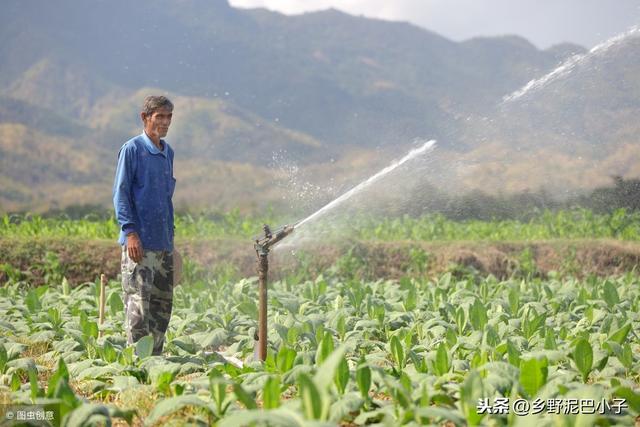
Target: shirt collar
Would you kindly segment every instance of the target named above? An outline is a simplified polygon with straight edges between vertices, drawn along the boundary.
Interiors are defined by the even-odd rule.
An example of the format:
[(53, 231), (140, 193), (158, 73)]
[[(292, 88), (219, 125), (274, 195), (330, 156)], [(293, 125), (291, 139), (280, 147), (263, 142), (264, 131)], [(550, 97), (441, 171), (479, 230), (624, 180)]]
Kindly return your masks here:
[(144, 142), (146, 149), (152, 154), (160, 154), (166, 157), (167, 147), (166, 143), (161, 138), (160, 142), (163, 147), (163, 149), (161, 152), (155, 145), (148, 136), (144, 130), (141, 136)]

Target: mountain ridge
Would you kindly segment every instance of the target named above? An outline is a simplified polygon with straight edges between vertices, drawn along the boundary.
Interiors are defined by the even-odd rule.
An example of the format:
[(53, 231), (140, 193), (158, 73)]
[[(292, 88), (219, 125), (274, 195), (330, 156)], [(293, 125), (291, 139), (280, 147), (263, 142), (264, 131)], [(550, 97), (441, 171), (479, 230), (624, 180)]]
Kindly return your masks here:
[[(47, 166), (35, 157), (12, 154), (12, 149), (31, 144), (36, 138), (45, 149), (54, 143), (81, 152), (95, 168), (92, 179), (71, 168), (70, 176), (83, 178), (77, 182), (62, 179), (57, 166), (51, 166), (53, 173), (42, 172), (54, 189), (90, 186), (92, 202), (109, 203), (113, 164), (95, 159), (108, 159), (124, 141), (142, 130), (138, 110), (145, 94), (164, 93), (176, 100), (176, 113), (169, 137), (179, 141), (177, 158), (188, 166), (181, 181), (191, 186), (216, 177), (206, 173), (208, 161), (216, 164), (226, 184), (224, 200), (232, 204), (231, 192), (248, 204), (281, 203), (287, 192), (250, 188), (255, 182), (236, 172), (254, 167), (261, 178), (277, 181), (278, 172), (270, 168), (276, 155), (314, 173), (319, 184), (331, 178), (346, 184), (366, 177), (373, 171), (356, 162), (355, 153), (372, 159), (371, 169), (399, 156), (417, 138), (436, 139), (444, 160), (462, 165), (481, 162), (488, 154), (488, 145), (501, 152), (510, 169), (531, 160), (509, 152), (545, 140), (580, 148), (600, 139), (603, 159), (625, 150), (622, 144), (633, 144), (635, 128), (630, 122), (638, 107), (627, 89), (635, 85), (634, 71), (640, 68), (632, 50), (615, 58), (626, 70), (615, 84), (606, 81), (607, 75), (592, 73), (561, 89), (558, 96), (526, 106), (501, 119), (500, 104), (502, 97), (557, 66), (564, 59), (587, 52), (583, 47), (566, 43), (542, 50), (518, 36), (482, 37), (456, 42), (411, 24), (358, 17), (332, 10), (290, 16), (259, 9), (234, 9), (224, 0), (139, 1), (91, 2), (64, 0), (56, 3), (6, 0), (6, 13), (0, 16), (0, 35), (5, 41), (0, 48), (0, 137), (25, 138), (14, 142), (2, 141), (3, 166), (0, 177), (13, 191), (12, 199), (0, 195), (0, 210), (28, 209), (54, 202), (55, 190), (37, 191), (23, 185)], [(604, 106), (610, 121), (558, 109), (581, 100), (570, 92), (583, 91), (582, 83), (593, 88), (585, 108), (596, 111)], [(216, 193), (191, 191), (180, 203), (209, 206)], [(571, 162), (559, 148), (540, 151)], [(583, 132), (585, 117), (590, 121), (588, 132)], [(504, 186), (522, 188), (527, 182)]]

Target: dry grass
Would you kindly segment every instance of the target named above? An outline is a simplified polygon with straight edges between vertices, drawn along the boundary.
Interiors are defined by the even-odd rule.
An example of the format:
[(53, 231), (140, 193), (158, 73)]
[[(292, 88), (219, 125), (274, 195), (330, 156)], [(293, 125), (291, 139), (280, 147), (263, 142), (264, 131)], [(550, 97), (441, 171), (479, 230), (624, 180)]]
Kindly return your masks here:
[[(160, 397), (156, 391), (150, 386), (141, 386), (128, 389), (120, 393), (114, 394), (111, 404), (123, 409), (130, 408), (136, 409), (138, 416), (134, 417), (134, 425), (142, 425), (144, 419), (150, 412)], [(135, 421), (138, 420), (139, 424)]]
[(14, 341), (23, 344), (27, 345), (27, 349), (21, 353), (21, 357), (30, 358), (36, 359), (40, 357), (51, 350), (51, 343), (47, 342), (31, 342), (28, 337), (20, 336), (14, 337)]
[[(521, 254), (527, 249), (532, 251), (537, 270), (543, 275), (553, 270), (562, 272), (568, 265), (568, 258), (572, 256), (578, 277), (593, 274), (601, 277), (624, 273), (640, 263), (640, 242), (622, 242), (610, 239), (592, 240), (562, 240), (527, 242), (354, 242), (310, 245), (300, 248), (299, 252), (310, 255), (311, 263), (301, 266), (296, 257), (284, 257), (274, 253), (270, 260), (270, 278), (274, 281), (300, 269), (309, 274), (322, 271), (331, 266), (351, 249), (366, 267), (366, 274), (378, 278), (397, 279), (410, 273), (411, 262), (410, 249), (419, 247), (429, 254), (429, 261), (420, 274), (435, 276), (449, 270), (453, 264), (474, 268), (482, 275), (491, 274), (498, 278), (507, 278), (515, 271)], [(33, 266), (33, 259), (42, 259), (46, 251), (54, 251), (67, 268), (66, 275), (71, 284), (76, 284), (94, 280), (103, 272), (111, 279), (115, 279), (120, 271), (120, 250), (114, 242), (101, 240), (83, 241), (55, 239), (14, 241), (9, 239), (0, 239), (0, 252), (7, 254), (7, 262), (23, 271), (30, 269), (34, 273), (33, 284), (39, 284), (43, 273)], [(234, 239), (180, 239), (176, 243), (182, 254), (208, 272), (212, 266), (229, 266), (241, 277), (254, 276), (256, 272), (255, 255), (250, 241)]]

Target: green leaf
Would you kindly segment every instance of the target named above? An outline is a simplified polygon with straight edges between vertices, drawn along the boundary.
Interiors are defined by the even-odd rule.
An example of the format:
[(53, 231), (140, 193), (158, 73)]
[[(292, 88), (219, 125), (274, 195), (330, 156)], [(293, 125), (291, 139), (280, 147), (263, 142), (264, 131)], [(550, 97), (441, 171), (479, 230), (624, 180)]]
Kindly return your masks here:
[(369, 400), (369, 390), (371, 386), (371, 370), (367, 364), (363, 362), (361, 362), (356, 371), (356, 381), (359, 390), (364, 399)]
[(179, 337), (181, 338), (176, 338), (171, 341), (171, 345), (174, 345), (184, 351), (190, 354), (196, 354), (199, 348), (199, 346), (189, 337)]
[(572, 356), (577, 368), (582, 375), (583, 382), (586, 383), (593, 366), (593, 350), (589, 342), (585, 338), (581, 338), (576, 344)]
[(134, 416), (139, 412), (135, 409), (126, 409), (120, 408), (113, 406), (107, 406), (111, 418), (119, 418), (123, 419), (127, 421), (128, 425), (132, 425)]
[(135, 387), (139, 385), (139, 382), (136, 377), (131, 376), (127, 375), (125, 376), (121, 375), (113, 376), (112, 384), (108, 389), (117, 392), (121, 392), (129, 388)]
[(131, 346), (127, 347), (125, 347), (120, 353), (118, 360), (122, 365), (132, 365), (134, 360), (134, 356), (135, 348)]
[(593, 369), (597, 369), (598, 371), (602, 371), (606, 366), (608, 362), (609, 357), (608, 353), (602, 352), (596, 352), (594, 356), (595, 360)]
[(62, 324), (62, 320), (60, 311), (57, 308), (53, 307), (47, 310), (47, 315), (48, 313), (49, 320), (54, 328), (59, 326)]
[(163, 371), (156, 375), (154, 379), (154, 384), (155, 388), (167, 396), (171, 396), (171, 390), (170, 386), (175, 376), (175, 373), (170, 371)]
[(404, 302), (404, 305), (405, 311), (410, 311), (414, 310), (417, 306), (417, 295), (415, 287), (412, 283), (407, 294), (407, 296)]
[(628, 323), (622, 327), (611, 334), (608, 340), (616, 343), (622, 345), (625, 341), (632, 327), (631, 323)]
[(478, 371), (473, 369), (466, 377), (460, 388), (460, 403), (463, 415), (464, 415), (468, 424), (474, 426), (479, 424), (485, 414), (479, 414), (477, 410), (477, 403), (479, 399), (486, 397), (483, 381)]
[(430, 407), (422, 407), (417, 409), (415, 413), (416, 417), (418, 417), (423, 425), (448, 425), (447, 421), (456, 425), (464, 425), (465, 421), (459, 414), (457, 411), (452, 410), (441, 407), (434, 406)]
[(423, 382), (421, 386), (420, 397), (418, 402), (418, 406), (423, 407), (425, 407), (430, 406), (431, 402), (431, 398), (430, 398), (428, 386)]
[(109, 363), (115, 363), (118, 359), (118, 354), (113, 346), (110, 341), (105, 340), (102, 348), (100, 348), (99, 352), (103, 360)]
[(210, 348), (208, 347), (216, 348), (225, 343), (227, 339), (228, 335), (227, 331), (221, 328), (217, 328), (207, 332), (193, 334), (191, 337), (198, 344), (203, 348)]
[(487, 309), (481, 302), (477, 297), (471, 307), (470, 313), (470, 317), (471, 323), (475, 330), (480, 331), (484, 330), (484, 328), (488, 321), (487, 313)]
[(344, 395), (338, 400), (333, 403), (330, 408), (330, 420), (338, 426), (344, 419), (348, 418), (353, 414), (359, 413), (363, 406), (365, 401), (361, 398), (359, 394), (354, 392), (355, 393), (348, 393)]
[(27, 294), (24, 301), (28, 309), (31, 313), (37, 313), (41, 308), (41, 304), (40, 299), (36, 290), (37, 289), (31, 289)]
[(604, 285), (603, 290), (603, 298), (609, 306), (613, 306), (619, 303), (620, 301), (619, 295), (616, 288), (611, 281), (607, 280)]
[(257, 304), (253, 301), (249, 300), (245, 300), (236, 306), (237, 310), (242, 313), (253, 319), (258, 319), (258, 309)]
[(208, 403), (193, 395), (182, 395), (161, 400), (155, 405), (145, 420), (144, 426), (150, 426), (158, 423), (161, 418), (169, 415), (180, 410), (185, 407), (190, 406), (202, 408), (206, 410), (209, 414), (214, 414), (212, 408)]
[(631, 368), (633, 364), (633, 356), (631, 348), (629, 344), (630, 343), (625, 343), (622, 348), (622, 352), (620, 356), (618, 358), (619, 360), (626, 369), (631, 369)]
[(465, 307), (458, 307), (456, 310), (455, 315), (455, 319), (456, 325), (458, 328), (458, 335), (462, 335), (466, 326), (467, 322), (467, 313), (464, 308)]
[(640, 413), (640, 393), (636, 392), (628, 387), (620, 387), (615, 390), (614, 395), (619, 397), (625, 399), (627, 405), (634, 411), (636, 415)]
[(442, 376), (450, 371), (451, 365), (449, 355), (449, 351), (445, 343), (441, 342), (437, 349), (435, 363), (434, 367), (437, 375)]
[(98, 323), (93, 321), (87, 320), (83, 321), (85, 322), (81, 322), (82, 332), (85, 337), (92, 337), (97, 340), (99, 333), (99, 329), (97, 324)]
[(135, 350), (135, 354), (141, 359), (145, 359), (151, 356), (153, 352), (154, 342), (153, 336), (149, 335), (143, 337), (136, 343)]
[(214, 368), (208, 373), (209, 379), (209, 387), (210, 395), (212, 399), (216, 405), (216, 413), (221, 416), (226, 410), (225, 402), (227, 394), (226, 390), (228, 383), (227, 381), (218, 370)]
[[(318, 351), (321, 346), (321, 344), (325, 336), (325, 328), (323, 323), (319, 323), (315, 328), (315, 340), (317, 347), (318, 345)], [(313, 326), (310, 321), (309, 323), (308, 321), (310, 327), (313, 328)], [(316, 358), (316, 361), (318, 364), (317, 360)]]
[(345, 336), (346, 332), (346, 320), (345, 315), (341, 313), (338, 317), (336, 323), (336, 329), (341, 340), (343, 340)]
[(108, 298), (107, 303), (111, 317), (114, 317), (123, 312), (124, 306), (122, 299), (119, 292), (112, 292)]
[(16, 391), (20, 390), (21, 386), (21, 381), (20, 377), (17, 372), (14, 372), (11, 377), (10, 386), (11, 391)]
[(458, 341), (458, 336), (453, 328), (451, 328), (447, 330), (446, 336), (446, 340), (449, 347), (453, 347)]
[(623, 348), (620, 344), (614, 343), (616, 342), (607, 341), (602, 345), (603, 349), (607, 350), (609, 355), (615, 355), (619, 359), (622, 353), (623, 349)]
[(283, 427), (300, 427), (308, 424), (296, 413), (290, 410), (280, 408), (273, 410), (250, 410), (234, 412), (220, 421), (217, 425), (219, 427), (235, 427), (242, 426), (265, 425)]
[(390, 378), (385, 378), (386, 387), (390, 390), (391, 394), (396, 401), (403, 409), (407, 410), (411, 410), (413, 403), (411, 396), (412, 389), (411, 385), (411, 381), (403, 371), (400, 376), (400, 380), (396, 382), (397, 381), (391, 381)]
[(396, 334), (390, 339), (390, 346), (392, 355), (400, 371), (404, 368), (404, 364), (405, 360), (404, 350), (400, 341)]
[(75, 408), (81, 404), (81, 400), (76, 396), (74, 392), (71, 388), (68, 381), (64, 376), (60, 376), (57, 381), (54, 381), (55, 385), (55, 389), (48, 389), (47, 397), (59, 399), (62, 401), (65, 407), (65, 413)]
[(545, 338), (544, 349), (551, 350), (557, 350), (557, 344), (555, 339), (555, 335), (552, 329), (548, 327), (545, 334)]
[(5, 367), (8, 361), (8, 354), (5, 347), (3, 343), (0, 343), (0, 373), (4, 373), (5, 371)]
[(323, 393), (329, 388), (334, 378), (339, 365), (346, 351), (345, 345), (341, 345), (329, 355), (323, 363), (323, 364), (319, 366), (313, 379)]
[(73, 377), (78, 380), (93, 379), (108, 379), (114, 375), (118, 375), (122, 373), (123, 368), (121, 366), (114, 364), (109, 364), (102, 366), (91, 366), (82, 370), (77, 376)]
[(224, 368), (225, 373), (235, 380), (243, 373), (241, 369), (230, 363), (225, 363)]
[(518, 348), (516, 347), (514, 343), (509, 340), (507, 342), (507, 351), (509, 363), (513, 365), (514, 366), (519, 367), (521, 359), (520, 358), (520, 352)]
[(347, 360), (343, 356), (338, 365), (334, 381), (340, 395), (344, 394), (349, 381), (350, 372)]
[(548, 372), (548, 361), (546, 357), (536, 358), (521, 361), (520, 368), (520, 383), (526, 394), (531, 398), (536, 396), (541, 387), (547, 382)]
[(532, 337), (542, 328), (547, 317), (547, 313), (538, 314), (533, 310), (529, 310), (524, 317), (522, 324), (523, 335), (526, 339), (530, 339)]
[(250, 395), (241, 385), (237, 383), (233, 383), (233, 390), (236, 397), (245, 407), (247, 409), (256, 409), (257, 407), (255, 400), (255, 398)]
[(513, 317), (517, 316), (517, 313), (520, 306), (520, 293), (517, 288), (513, 287), (509, 290), (508, 297), (510, 312)]
[(276, 359), (277, 359), (276, 365), (281, 373), (285, 373), (289, 371), (293, 366), (297, 353), (294, 349), (289, 348), (283, 344), (278, 352)]
[(323, 410), (325, 406), (325, 400), (318, 388), (310, 377), (303, 373), (298, 376), (299, 394), (302, 403), (302, 407), (305, 418), (315, 420), (326, 419), (326, 415)]
[(35, 366), (28, 369), (28, 375), (30, 386), (30, 395), (32, 400), (43, 395), (42, 391), (39, 386), (38, 381), (38, 372)]
[(174, 385), (173, 383), (174, 395), (176, 396), (184, 395), (185, 385), (181, 383), (175, 383)]
[(111, 425), (111, 418), (109, 410), (106, 405), (94, 404), (84, 404), (67, 414), (65, 423), (63, 424), (67, 427), (82, 427), (90, 425), (106, 424)]
[(280, 407), (280, 381), (278, 377), (274, 376), (270, 376), (267, 380), (264, 385), (262, 398), (263, 400), (263, 407), (266, 409), (274, 409)]
[(500, 337), (496, 331), (491, 325), (486, 325), (485, 330), (484, 337), (486, 345), (487, 345), (492, 348), (494, 348), (498, 346), (500, 341)]
[(7, 347), (8, 361), (9, 359), (8, 366), (15, 359), (19, 357), (20, 357), (20, 355), (28, 349), (27, 345), (19, 343), (7, 343)]
[(56, 390), (60, 381), (66, 381), (68, 384), (69, 378), (69, 372), (66, 364), (63, 358), (61, 356), (58, 361), (58, 367), (56, 371), (49, 380), (48, 384), (48, 388), (47, 397), (61, 397), (59, 396), (53, 396)]
[(287, 343), (291, 345), (294, 345), (297, 341), (298, 337), (300, 333), (300, 329), (296, 326), (292, 326), (287, 332)]
[(325, 332), (316, 353), (316, 363), (318, 366), (324, 362), (327, 357), (333, 352), (334, 348), (333, 337), (330, 332)]

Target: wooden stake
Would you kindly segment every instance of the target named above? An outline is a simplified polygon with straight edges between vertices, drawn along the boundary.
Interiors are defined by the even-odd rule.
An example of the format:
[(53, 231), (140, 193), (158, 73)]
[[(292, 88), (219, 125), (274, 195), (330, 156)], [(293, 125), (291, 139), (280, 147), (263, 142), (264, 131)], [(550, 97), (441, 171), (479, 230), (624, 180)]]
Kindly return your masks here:
[[(103, 325), (104, 320), (105, 306), (105, 302), (106, 282), (107, 282), (105, 274), (101, 274), (100, 279), (100, 286), (99, 309), (99, 316), (98, 323), (99, 327)], [(102, 334), (102, 330), (99, 333), (100, 337)]]

